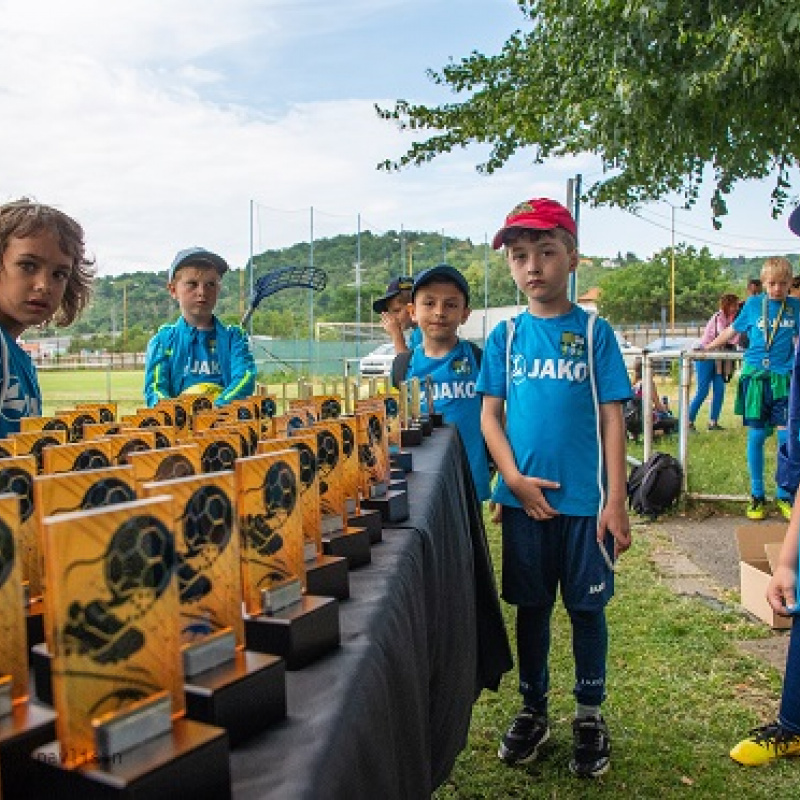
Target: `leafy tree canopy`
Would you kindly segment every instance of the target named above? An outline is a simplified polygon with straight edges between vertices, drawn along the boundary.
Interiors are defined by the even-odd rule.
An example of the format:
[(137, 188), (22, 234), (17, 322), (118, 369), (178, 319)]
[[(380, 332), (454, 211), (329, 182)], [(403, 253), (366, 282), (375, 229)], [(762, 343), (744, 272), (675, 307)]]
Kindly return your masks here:
[(428, 162), (438, 155), (475, 142), (491, 144), (490, 156), (477, 168), (487, 174), (499, 169), (518, 149), (531, 147), (536, 164), (551, 156), (592, 153), (600, 156), (605, 174), (586, 189), (589, 202), (631, 208), (674, 192), (682, 193), (688, 208), (696, 202), (706, 165), (712, 165), (714, 185), (711, 208), (715, 228), (726, 211), (725, 197), (737, 182), (775, 175), (771, 212), (777, 217), (785, 206), (791, 171), (800, 160), (800, 4), (784, 0), (516, 0), (526, 19), (524, 30), (513, 31), (498, 55), (488, 56), (475, 52), (428, 75), (435, 83), (469, 96), (467, 100), (430, 107), (399, 99), (392, 110), (377, 108), (380, 117), (397, 121), (402, 129), (432, 131), (428, 139), (416, 142), (398, 161), (385, 160), (379, 167), (390, 170)]

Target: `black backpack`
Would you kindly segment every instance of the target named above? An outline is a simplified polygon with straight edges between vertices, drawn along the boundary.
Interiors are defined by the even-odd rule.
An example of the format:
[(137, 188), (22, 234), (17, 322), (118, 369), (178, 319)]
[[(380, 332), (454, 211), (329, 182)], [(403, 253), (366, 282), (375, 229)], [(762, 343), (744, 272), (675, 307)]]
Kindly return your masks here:
[(643, 432), (642, 401), (641, 396), (635, 396), (626, 402), (624, 409), (624, 416), (626, 431), (633, 440), (637, 441)]
[(683, 470), (679, 461), (669, 454), (655, 451), (647, 461), (634, 467), (631, 471), (628, 481), (627, 489), (629, 506), (639, 515), (654, 518), (668, 510), (677, 503), (682, 491)]

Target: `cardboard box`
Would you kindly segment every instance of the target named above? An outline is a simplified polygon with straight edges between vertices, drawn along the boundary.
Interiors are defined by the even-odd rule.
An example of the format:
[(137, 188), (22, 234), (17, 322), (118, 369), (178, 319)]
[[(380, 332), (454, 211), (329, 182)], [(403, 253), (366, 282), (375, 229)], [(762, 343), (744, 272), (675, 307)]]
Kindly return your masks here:
[(740, 558), (740, 581), (741, 603), (745, 609), (775, 629), (789, 629), (792, 624), (792, 618), (777, 615), (766, 600), (766, 590), (788, 526), (784, 523), (758, 523), (741, 526), (736, 531), (737, 545)]

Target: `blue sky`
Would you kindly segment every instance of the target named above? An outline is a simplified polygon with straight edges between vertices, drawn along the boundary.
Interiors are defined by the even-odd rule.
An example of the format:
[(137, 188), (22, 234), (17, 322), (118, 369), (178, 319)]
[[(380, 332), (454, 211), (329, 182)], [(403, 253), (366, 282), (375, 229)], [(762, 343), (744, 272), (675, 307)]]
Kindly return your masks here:
[[(523, 152), (495, 176), (483, 177), (473, 169), (486, 152), (476, 146), (395, 175), (375, 171), (377, 162), (403, 153), (411, 139), (374, 115), (373, 103), (389, 106), (398, 98), (430, 103), (450, 98), (424, 74), (472, 51), (496, 52), (513, 28), (526, 24), (513, 0), (204, 0), (29, 0), (25, 4), (0, 0), (0, 89), (5, 119), (0, 134), (0, 200), (26, 195), (64, 209), (83, 223), (101, 275), (141, 269), (165, 270), (176, 250), (193, 245), (209, 246), (238, 267), (246, 262), (251, 249), (278, 247), (309, 238), (312, 218), (315, 238), (355, 231), (358, 227), (375, 230), (436, 230), (482, 243), (500, 225), (506, 212), (523, 198), (547, 195), (564, 201), (566, 180), (579, 172), (587, 183), (600, 172), (597, 159), (586, 157), (532, 166)], [(751, 256), (800, 251), (800, 242), (787, 231), (785, 219), (770, 219), (769, 184), (752, 184), (735, 191), (722, 232), (713, 231), (705, 196), (694, 212), (675, 211), (676, 241), (709, 246), (713, 253)], [(671, 207), (661, 202), (642, 209), (641, 219), (619, 210), (582, 210), (581, 247), (583, 254), (612, 256), (629, 250), (644, 258), (671, 244)]]

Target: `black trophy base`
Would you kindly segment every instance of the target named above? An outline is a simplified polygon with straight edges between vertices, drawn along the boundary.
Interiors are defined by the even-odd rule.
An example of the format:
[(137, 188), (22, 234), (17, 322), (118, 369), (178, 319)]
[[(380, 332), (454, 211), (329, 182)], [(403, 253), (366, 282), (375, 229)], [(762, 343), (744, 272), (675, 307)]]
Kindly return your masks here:
[(421, 426), (415, 425), (401, 430), (401, 435), (400, 444), (401, 448), (410, 447), (415, 447), (421, 445), (423, 440), (423, 430)]
[(298, 602), (272, 615), (256, 615), (245, 618), (245, 633), (246, 647), (251, 650), (280, 656), (285, 659), (287, 670), (299, 669), (339, 647), (340, 643), (339, 603), (335, 598), (304, 595)]
[(223, 728), (227, 731), (231, 748), (286, 717), (287, 707), (286, 703), (285, 662), (278, 656), (245, 650), (236, 652), (234, 659), (187, 678), (184, 687), (186, 706), (186, 716), (190, 719)]
[(357, 513), (348, 517), (347, 524), (350, 526), (368, 529), (370, 544), (374, 545), (382, 542), (382, 523), (380, 513), (373, 509), (362, 509)]
[(371, 498), (362, 500), (362, 507), (376, 509), (380, 512), (383, 523), (397, 523), (405, 520), (409, 517), (408, 494), (404, 491), (398, 491), (390, 489), (383, 497)]
[(45, 641), (44, 622), (44, 603), (42, 598), (35, 598), (26, 609), (26, 624), (27, 640), (29, 647), (41, 643)]
[(411, 472), (413, 469), (413, 453), (410, 451), (401, 449), (390, 453), (390, 463), (392, 467), (401, 470), (405, 473)]
[(440, 427), (444, 425), (444, 418), (442, 413), (434, 412), (429, 414), (429, 418), (434, 428)]
[(359, 527), (352, 527), (348, 525), (343, 530), (324, 534), (322, 538), (324, 554), (343, 557), (347, 559), (349, 570), (371, 564), (370, 534), (368, 529)]
[(0, 794), (4, 800), (29, 800), (34, 797), (45, 796), (32, 791), (33, 779), (33, 767), (30, 756), (35, 749), (53, 740), (56, 735), (54, 711), (29, 702), (16, 704), (9, 715), (0, 717)]
[(314, 560), (305, 562), (306, 578), (306, 590), (309, 595), (332, 597), (340, 601), (348, 599), (350, 595), (348, 562), (346, 558), (337, 556), (330, 556), (323, 553), (317, 556)]
[(389, 491), (406, 491), (407, 493), (408, 487), (407, 480), (404, 474), (402, 478), (390, 478), (389, 485)]
[(48, 800), (80, 798), (84, 800), (174, 800), (178, 797), (189, 797), (193, 800), (223, 800), (231, 797), (231, 779), (227, 734), (222, 729), (185, 719), (174, 720), (172, 730), (130, 750), (110, 756), (106, 759), (71, 768), (62, 765), (59, 742), (55, 741), (37, 749), (30, 758), (44, 783)]
[(419, 423), (424, 437), (428, 437), (431, 436), (434, 427), (432, 422), (429, 416), (425, 416), (420, 419)]
[(33, 689), (35, 698), (42, 703), (53, 706), (52, 676), (52, 657), (45, 643), (39, 643), (29, 649), (29, 659), (33, 675)]

